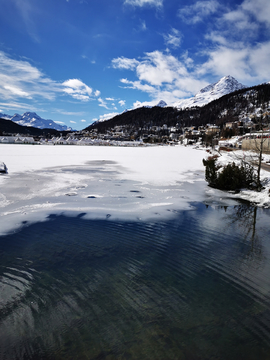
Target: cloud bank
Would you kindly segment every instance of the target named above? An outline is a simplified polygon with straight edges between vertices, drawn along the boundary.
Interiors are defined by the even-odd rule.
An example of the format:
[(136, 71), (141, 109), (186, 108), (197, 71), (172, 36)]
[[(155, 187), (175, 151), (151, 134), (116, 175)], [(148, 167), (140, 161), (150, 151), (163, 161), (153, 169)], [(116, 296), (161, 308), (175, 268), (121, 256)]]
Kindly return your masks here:
[(100, 90), (93, 91), (93, 89), (78, 79), (69, 79), (63, 82), (56, 81), (51, 79), (34, 66), (29, 61), (23, 60), (15, 60), (11, 58), (4, 52), (0, 50), (0, 95), (3, 100), (12, 100), (13, 104), (12, 107), (16, 107), (16, 103), (22, 99), (30, 100), (45, 99), (53, 102), (57, 97), (66, 94), (77, 100), (85, 102), (90, 100), (100, 95)]

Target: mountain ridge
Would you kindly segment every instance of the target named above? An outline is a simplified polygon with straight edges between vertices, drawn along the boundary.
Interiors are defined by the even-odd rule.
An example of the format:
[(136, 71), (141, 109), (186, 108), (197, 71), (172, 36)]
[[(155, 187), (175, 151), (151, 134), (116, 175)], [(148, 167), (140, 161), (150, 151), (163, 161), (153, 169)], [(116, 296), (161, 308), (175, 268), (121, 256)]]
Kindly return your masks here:
[(83, 130), (90, 131), (96, 128), (98, 132), (105, 133), (116, 126), (123, 126), (127, 129), (133, 129), (134, 132), (141, 132), (154, 126), (162, 126), (165, 124), (168, 126), (176, 126), (180, 127), (197, 126), (209, 124), (214, 124), (222, 126), (227, 122), (240, 121), (247, 119), (251, 119), (262, 116), (266, 116), (270, 118), (270, 84), (266, 83), (259, 85), (240, 89), (216, 99), (201, 107), (195, 106), (184, 109), (170, 106), (164, 107), (160, 107), (156, 106), (151, 108), (145, 107), (138, 108), (116, 116), (113, 118), (102, 123), (93, 124)]
[(47, 137), (54, 136), (60, 136), (60, 134), (66, 134), (70, 132), (68, 131), (60, 131), (53, 129), (45, 129), (47, 128), (41, 129), (37, 128), (28, 126), (23, 126), (16, 123), (7, 119), (1, 118), (0, 116), (0, 136), (8, 136), (17, 134), (21, 135), (30, 136), (43, 136)]
[[(160, 100), (157, 104), (153, 106), (147, 105), (134, 109), (124, 110), (127, 112), (142, 108), (148, 108), (150, 109), (154, 107), (158, 107), (162, 108), (169, 107), (174, 107), (178, 109), (184, 109), (191, 108), (195, 106), (201, 107), (206, 105), (211, 102), (223, 96), (233, 92), (239, 90), (247, 88), (247, 87), (239, 82), (233, 77), (230, 75), (228, 75), (223, 77), (218, 81), (214, 83), (208, 85), (202, 89), (194, 96), (190, 98), (178, 100), (178, 101), (171, 105), (168, 105), (164, 100)], [(115, 117), (104, 120), (97, 120), (94, 124), (110, 120)], [(122, 115), (124, 113), (116, 115)]]
[(28, 127), (34, 127), (40, 129), (53, 129), (59, 131), (70, 131), (74, 130), (70, 127), (65, 126), (67, 125), (62, 125), (58, 124), (52, 120), (48, 119), (44, 119), (34, 112), (25, 112), (25, 113), (21, 115), (16, 113), (12, 116), (6, 114), (0, 113), (0, 118), (13, 121), (16, 124)]

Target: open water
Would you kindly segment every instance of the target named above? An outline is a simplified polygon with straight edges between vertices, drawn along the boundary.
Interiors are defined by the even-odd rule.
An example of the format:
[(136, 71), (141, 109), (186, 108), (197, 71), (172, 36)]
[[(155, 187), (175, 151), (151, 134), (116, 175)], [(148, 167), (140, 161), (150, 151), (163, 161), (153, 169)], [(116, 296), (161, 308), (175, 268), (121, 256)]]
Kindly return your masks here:
[(194, 210), (177, 212), (173, 220), (150, 222), (116, 222), (109, 219), (92, 221), (83, 219), (83, 213), (75, 218), (51, 215), (48, 221), (23, 227), (19, 232), (0, 237), (0, 359), (163, 359), (204, 359), (270, 360), (270, 212), (244, 204), (234, 207), (212, 209), (202, 204), (194, 204)]

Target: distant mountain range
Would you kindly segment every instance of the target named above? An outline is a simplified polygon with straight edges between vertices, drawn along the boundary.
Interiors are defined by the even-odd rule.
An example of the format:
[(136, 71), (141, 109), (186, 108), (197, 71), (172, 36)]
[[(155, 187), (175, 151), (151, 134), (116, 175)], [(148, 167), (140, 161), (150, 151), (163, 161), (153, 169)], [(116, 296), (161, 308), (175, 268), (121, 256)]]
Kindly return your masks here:
[(14, 122), (6, 119), (0, 118), (0, 136), (7, 135), (16, 135), (18, 134), (28, 136), (43, 136), (47, 137), (54, 136), (60, 136), (60, 134), (66, 135), (70, 131), (60, 131), (53, 129), (41, 129), (29, 126), (24, 126), (17, 124)]
[(13, 121), (16, 124), (28, 127), (34, 127), (40, 129), (53, 129), (59, 131), (70, 131), (74, 130), (70, 127), (66, 127), (68, 126), (58, 124), (52, 120), (47, 120), (42, 118), (34, 112), (26, 112), (22, 115), (18, 114), (15, 114), (12, 116), (6, 114), (0, 113), (0, 118)]

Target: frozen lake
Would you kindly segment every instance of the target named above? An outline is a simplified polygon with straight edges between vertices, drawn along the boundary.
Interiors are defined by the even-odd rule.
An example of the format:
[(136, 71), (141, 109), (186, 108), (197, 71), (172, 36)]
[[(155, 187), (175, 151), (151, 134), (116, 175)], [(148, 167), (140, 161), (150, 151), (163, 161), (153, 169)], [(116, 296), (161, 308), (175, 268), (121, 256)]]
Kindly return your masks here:
[(231, 199), (232, 195), (209, 188), (204, 179), (204, 167), (201, 159), (209, 155), (204, 151), (181, 146), (169, 147), (152, 147), (134, 148), (94, 146), (55, 146), (21, 145), (0, 145), (0, 151), (1, 161), (5, 162), (8, 168), (8, 174), (0, 176), (0, 216), (1, 222), (0, 235), (20, 227), (23, 222), (32, 222), (45, 220), (48, 215), (52, 213), (71, 215), (84, 212), (89, 219), (106, 219), (108, 215), (115, 220), (143, 220), (168, 218), (176, 210), (191, 209), (190, 201), (203, 202), (208, 204), (231, 205), (237, 202)]
[(261, 209), (231, 198), (230, 194), (209, 188), (205, 182), (202, 158), (206, 156), (205, 151), (182, 147), (118, 148), (103, 147), (1, 145), (1, 160), (7, 164), (9, 173), (0, 177), (0, 359), (231, 359), (260, 360), (269, 359), (270, 347), (270, 252), (269, 209)]

